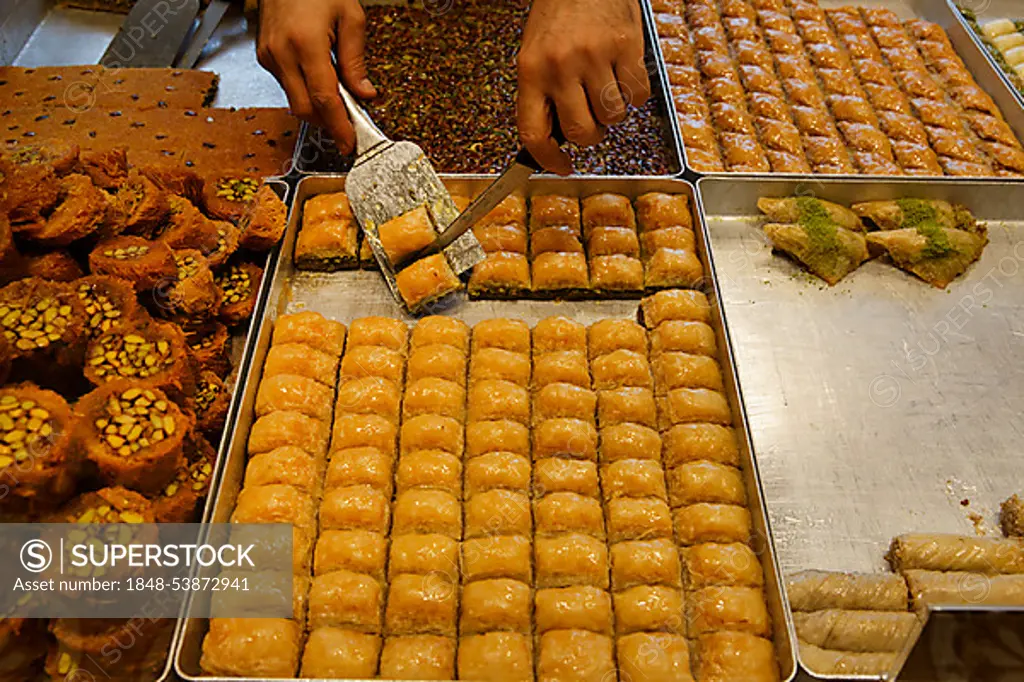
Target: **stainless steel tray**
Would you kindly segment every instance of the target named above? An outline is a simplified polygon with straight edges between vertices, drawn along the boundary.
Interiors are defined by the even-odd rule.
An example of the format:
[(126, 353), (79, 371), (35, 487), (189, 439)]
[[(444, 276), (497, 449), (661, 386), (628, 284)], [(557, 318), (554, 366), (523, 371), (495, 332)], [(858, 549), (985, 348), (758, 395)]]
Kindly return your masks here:
[[(950, 4), (953, 0), (818, 0), (818, 4), (826, 10), (853, 5), (872, 8), (883, 8), (891, 10), (904, 20), (919, 18), (936, 23), (945, 30), (954, 48), (980, 87), (991, 96), (1019, 140), (1024, 141), (1024, 100), (1020, 99), (1013, 88), (974, 37), (972, 31), (960, 17), (958, 12)], [(717, 172), (700, 174), (705, 177), (751, 178), (764, 177), (764, 174), (746, 173)], [(859, 178), (872, 177), (885, 180), (907, 176), (882, 176), (813, 174), (813, 177), (830, 178)], [(786, 178), (810, 177), (806, 174), (770, 173), (771, 177)], [(991, 2), (1014, 3), (1020, 0), (976, 0), (986, 6)]]
[[(122, 14), (57, 7), (55, 0), (13, 0), (4, 2), (0, 8), (0, 64), (28, 67), (96, 64), (124, 19)], [(256, 26), (248, 23), (237, 5), (225, 15), (206, 47), (196, 68), (218, 72), (220, 81), (216, 97), (212, 104), (217, 107), (287, 107), (287, 98), (273, 76), (258, 65), (255, 52)]]
[[(969, 9), (974, 9), (980, 19), (994, 18), (1024, 19), (1024, 8), (1018, 0), (960, 0), (960, 4)], [(1024, 108), (1024, 94), (1015, 87), (1005, 71), (1000, 67), (987, 48), (983, 37), (975, 32), (967, 21), (958, 10), (956, 0), (947, 0), (951, 11), (986, 59), (993, 70), (995, 70), (1009, 90), (1014, 94), (1020, 107)]]
[[(299, 182), (281, 252), (249, 360), (246, 382), (237, 394), (240, 403), (232, 421), (232, 435), (221, 472), (210, 522), (228, 522), (241, 486), (246, 460), (246, 442), (254, 417), (254, 404), (262, 367), (268, 348), (274, 321), (278, 315), (311, 309), (348, 324), (357, 317), (376, 315), (405, 318), (376, 272), (311, 273), (295, 271), (292, 256), (301, 217), (301, 206), (311, 195), (344, 190), (344, 175), (307, 177)], [(766, 571), (768, 604), (775, 628), (774, 638), (784, 680), (792, 680), (796, 673), (791, 619), (783, 606), (782, 589), (758, 473), (747, 439), (742, 437), (746, 481), (756, 532), (754, 546)], [(586, 325), (605, 318), (636, 318), (638, 302), (618, 300), (575, 302), (516, 301), (470, 301), (462, 299), (445, 312), (472, 325), (483, 319), (506, 316), (521, 319), (532, 325), (550, 315), (566, 315)], [(610, 178), (606, 179), (539, 179), (531, 182), (527, 192), (583, 195), (600, 191), (618, 192), (634, 197), (646, 191), (666, 191), (687, 194), (692, 200), (696, 197), (692, 185), (680, 180)], [(182, 679), (227, 682), (228, 678), (202, 677), (199, 668), (202, 639), (206, 631), (205, 620), (189, 620), (178, 634), (174, 668)], [(722, 314), (715, 304), (716, 331), (729, 396), (736, 411), (737, 430), (746, 435), (746, 425)], [(442, 176), (453, 189), (482, 189), (492, 176)], [(697, 229), (698, 250), (706, 269), (711, 272), (704, 231)], [(707, 292), (713, 301), (720, 300), (713, 276), (708, 278)]]
[[(675, 176), (683, 172), (685, 168), (683, 148), (674, 111), (667, 76), (658, 41), (649, 0), (640, 0), (642, 9), (646, 47), (644, 63), (649, 75), (651, 87), (651, 98), (658, 103), (658, 115), (662, 128), (662, 144), (669, 149), (669, 160), (672, 166), (663, 176)], [(346, 172), (351, 167), (352, 157), (343, 157), (335, 149), (333, 143), (320, 128), (303, 122), (293, 158), (292, 168), (303, 175)], [(364, 6), (404, 4), (399, 0), (361, 0)], [(584, 174), (584, 177), (615, 177), (610, 175)], [(637, 155), (647, 153), (643, 148), (636, 148)]]
[[(910, 531), (998, 534), (998, 505), (1021, 486), (1019, 450), (1024, 392), (1024, 184), (980, 181), (762, 180), (704, 178), (697, 184), (721, 301), (732, 337), (735, 369), (743, 389), (751, 438), (759, 469), (780, 566), (785, 574), (812, 568), (841, 571), (887, 571), (883, 556), (892, 537)], [(841, 203), (902, 197), (940, 198), (964, 204), (988, 225), (990, 242), (979, 261), (945, 291), (935, 289), (888, 264), (871, 260), (831, 289), (772, 251), (761, 231), (757, 197), (806, 194)]]

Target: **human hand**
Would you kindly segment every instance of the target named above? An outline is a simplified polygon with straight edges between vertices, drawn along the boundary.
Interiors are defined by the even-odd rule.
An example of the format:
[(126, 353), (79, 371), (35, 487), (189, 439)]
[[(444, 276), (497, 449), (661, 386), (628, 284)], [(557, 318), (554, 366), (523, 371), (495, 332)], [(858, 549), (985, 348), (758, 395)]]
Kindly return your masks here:
[(627, 112), (626, 104), (641, 105), (650, 95), (650, 85), (644, 62), (644, 40), (640, 7), (637, 0), (534, 0), (525, 28), (518, 60), (518, 88), (517, 118), (522, 143), (540, 164), (549, 170), (564, 175), (572, 173), (571, 159), (560, 148), (552, 134), (553, 120), (557, 120), (566, 139), (584, 147), (602, 141), (605, 127), (624, 120)]
[[(257, 55), (259, 63), (274, 75), (286, 93), (291, 111), (297, 116), (327, 129), (342, 153), (352, 153), (355, 143), (355, 134), (338, 90), (339, 77), (354, 96), (365, 99), (375, 97), (376, 90), (368, 78), (364, 60), (365, 30), (365, 15), (358, 0), (306, 0), (300, 4), (292, 0), (261, 0)], [(336, 67), (331, 53), (336, 55)]]

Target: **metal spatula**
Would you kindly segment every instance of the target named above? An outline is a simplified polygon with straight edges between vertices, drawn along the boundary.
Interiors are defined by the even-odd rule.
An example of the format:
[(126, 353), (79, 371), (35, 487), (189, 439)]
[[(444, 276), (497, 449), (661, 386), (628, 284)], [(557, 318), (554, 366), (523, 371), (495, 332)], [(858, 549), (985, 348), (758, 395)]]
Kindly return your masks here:
[(171, 8), (165, 0), (139, 0), (130, 11), (99, 61), (100, 65), (111, 68), (146, 67), (167, 67), (171, 66), (195, 20), (200, 6), (199, 0), (179, 0)]
[[(356, 158), (346, 178), (346, 191), (353, 213), (359, 222), (396, 301), (403, 302), (394, 281), (395, 270), (379, 240), (379, 227), (390, 220), (425, 205), (439, 231), (444, 231), (460, 214), (448, 192), (421, 148), (408, 141), (392, 141), (379, 130), (361, 106), (343, 85), (339, 85), (339, 91), (348, 111), (356, 136)], [(462, 274), (484, 260), (485, 254), (473, 232), (466, 232), (443, 251), (456, 274)]]

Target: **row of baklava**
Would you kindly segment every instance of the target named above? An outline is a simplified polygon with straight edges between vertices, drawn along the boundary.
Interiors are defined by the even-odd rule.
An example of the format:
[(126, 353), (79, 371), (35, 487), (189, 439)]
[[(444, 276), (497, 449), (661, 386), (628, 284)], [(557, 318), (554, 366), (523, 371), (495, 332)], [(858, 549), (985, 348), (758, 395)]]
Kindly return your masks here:
[[(315, 313), (301, 313), (277, 319), (257, 392), (256, 417), (247, 442), (248, 461), (231, 522), (250, 524), (283, 523), (292, 525), (292, 570), (293, 618), (212, 618), (203, 644), (202, 669), (209, 674), (235, 676), (260, 676), (295, 675), (307, 622), (307, 606), (312, 619), (311, 578), (317, 536), (318, 510), (326, 465), (334, 392), (340, 356), (345, 345), (346, 328)], [(257, 642), (277, 642), (275, 647), (252, 646)]]
[[(634, 322), (607, 319), (588, 328), (564, 318), (548, 318), (531, 330), (520, 321), (488, 319), (472, 329), (450, 318), (424, 318), (409, 335), (403, 323), (376, 317), (353, 321), (342, 362), (305, 626), (297, 620), (214, 621), (204, 647), (204, 671), (223, 674), (417, 679), (598, 680), (620, 674), (669, 680), (690, 679), (689, 643), (696, 644), (694, 669), (702, 679), (777, 679), (759, 561), (747, 545), (752, 530), (743, 492), (736, 491), (738, 452), (720, 379), (710, 378), (716, 348), (706, 298), (692, 291), (659, 293), (643, 305), (651, 335)], [(296, 470), (279, 462), (282, 445), (308, 465), (297, 495), (316, 495), (312, 463), (328, 450), (322, 408), (331, 398), (296, 399), (269, 412), (271, 391), (261, 385), (250, 443), (251, 460), (239, 508), (253, 486), (284, 488)], [(267, 650), (244, 654), (245, 641), (265, 641)], [(255, 462), (278, 460), (256, 477)], [(282, 318), (274, 334), (274, 348), (281, 341)], [(264, 369), (264, 384), (277, 373)]]
[(986, 606), (1009, 607), (1024, 605), (1024, 545), (1018, 539), (934, 534), (908, 534), (895, 538), (886, 557), (895, 573), (845, 573), (810, 570), (800, 572), (787, 579), (787, 591), (799, 642), (801, 662), (815, 674), (848, 675), (881, 675), (889, 672), (911, 637), (920, 632), (917, 628), (928, 606)]
[(824, 10), (813, 0), (700, 0), (685, 4), (678, 0), (655, 0), (656, 20), (683, 139), (691, 166), (700, 171), (859, 173), (878, 175), (1018, 175), (1024, 172), (1024, 150), (990, 97), (979, 88), (939, 26), (918, 20), (901, 23), (892, 11), (849, 7)]
[[(470, 293), (475, 297), (574, 296), (593, 294), (636, 294), (644, 290), (696, 285), (704, 274), (696, 251), (691, 208), (686, 196), (652, 192), (637, 198), (635, 204), (622, 194), (599, 193), (581, 199), (564, 195), (537, 195), (528, 200), (520, 194), (510, 196), (472, 228), (487, 254), (487, 259), (476, 267), (470, 281)], [(344, 193), (317, 195), (306, 201), (295, 251), (295, 262), (298, 269), (329, 271), (354, 268), (360, 263), (359, 231)], [(461, 210), (469, 203), (469, 197), (455, 196), (456, 203)]]

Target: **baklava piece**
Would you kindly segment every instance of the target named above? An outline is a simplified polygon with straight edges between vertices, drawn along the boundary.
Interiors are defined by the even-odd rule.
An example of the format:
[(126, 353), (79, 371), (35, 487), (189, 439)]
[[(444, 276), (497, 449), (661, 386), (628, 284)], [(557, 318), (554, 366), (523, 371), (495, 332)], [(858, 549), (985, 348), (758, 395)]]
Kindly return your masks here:
[(459, 349), (463, 353), (468, 352), (470, 331), (468, 326), (462, 321), (443, 316), (429, 316), (421, 319), (413, 329), (410, 338), (411, 346), (414, 350), (425, 346), (446, 345)]
[(527, 202), (522, 193), (517, 191), (509, 195), (476, 224), (483, 226), (492, 225), (505, 225), (510, 224), (525, 227), (527, 218)]
[(458, 674), (460, 679), (487, 680), (494, 682), (534, 682), (533, 661), (531, 640), (528, 635), (512, 632), (495, 631), (476, 635), (462, 636), (459, 641), (458, 654)]
[(692, 545), (711, 542), (724, 543), (739, 542), (744, 543), (749, 542), (751, 535), (751, 519), (749, 511), (744, 507), (736, 505), (705, 503), (698, 503), (676, 509), (673, 513), (675, 527), (680, 545)]
[[(297, 575), (310, 575), (316, 524), (316, 507), (312, 497), (288, 485), (267, 485), (254, 488), (243, 488), (238, 495), (235, 508), (230, 517), (231, 524), (290, 524), (292, 528), (291, 548), (293, 573)], [(271, 561), (284, 549), (275, 540), (259, 544), (253, 554), (262, 554), (264, 559)]]
[(714, 331), (707, 323), (683, 320), (669, 320), (657, 326), (650, 334), (650, 349), (652, 357), (664, 352), (681, 352), (712, 357), (717, 356), (717, 344)]
[(658, 411), (653, 392), (645, 388), (635, 388), (627, 387), (613, 390), (605, 390), (597, 392), (597, 416), (598, 422), (603, 427), (611, 426), (624, 423), (634, 423), (653, 428), (657, 425)]
[(411, 534), (396, 535), (391, 538), (387, 572), (390, 580), (401, 574), (428, 576), (435, 575), (443, 576), (452, 581), (457, 581), (459, 572), (459, 541), (446, 535), (435, 533), (415, 533)]
[(318, 312), (308, 311), (282, 316), (275, 321), (272, 339), (272, 346), (289, 343), (304, 344), (335, 357), (340, 357), (345, 345), (346, 329), (343, 324), (326, 318)]
[(508, 535), (504, 536), (486, 536), (465, 540), (461, 544), (462, 559), (461, 566), (463, 583), (468, 584), (474, 581), (501, 578), (516, 580), (530, 584), (533, 576), (532, 545), (530, 538), (520, 535)]
[(263, 369), (263, 379), (281, 374), (289, 374), (302, 376), (316, 381), (326, 386), (334, 386), (336, 379), (339, 361), (337, 356), (323, 352), (307, 345), (294, 343), (273, 344), (267, 354)]
[(670, 391), (664, 398), (658, 398), (659, 427), (663, 430), (677, 424), (686, 423), (703, 422), (727, 426), (732, 424), (732, 415), (728, 402), (723, 394), (709, 389), (692, 389), (684, 388)]
[(331, 452), (353, 448), (372, 447), (377, 449), (384, 453), (394, 453), (398, 429), (392, 420), (377, 415), (340, 414), (335, 416), (333, 427), (331, 431)]
[(103, 191), (93, 185), (92, 181), (86, 176), (78, 174), (69, 174), (59, 180), (58, 202), (45, 221), (22, 227), (17, 230), (19, 235), (47, 247), (64, 246), (90, 235), (100, 228), (107, 215), (107, 197)]
[(331, 679), (370, 679), (376, 676), (381, 646), (381, 638), (377, 635), (363, 633), (350, 629), (334, 627), (319, 627), (310, 633), (303, 649), (301, 671), (301, 677), (306, 678)]
[(973, 233), (957, 229), (942, 228), (930, 223), (922, 223), (915, 228), (911, 228), (871, 233), (867, 236), (867, 245), (884, 250), (898, 267), (915, 275), (935, 287), (944, 288), (966, 271), (969, 266), (980, 257), (988, 240), (986, 232)]
[(462, 283), (451, 268), (444, 254), (438, 253), (421, 259), (399, 272), (395, 277), (396, 285), (403, 300), (410, 310), (417, 310), (462, 288)]
[(523, 321), (503, 318), (494, 318), (479, 322), (473, 327), (472, 340), (472, 351), (474, 355), (479, 349), (488, 348), (498, 348), (509, 351), (524, 354), (529, 354), (531, 350), (531, 336), (529, 327)]
[(531, 475), (530, 459), (512, 452), (495, 451), (468, 459), (465, 465), (464, 491), (467, 498), (479, 493), (496, 489), (516, 490), (525, 492), (530, 489)]
[(667, 500), (664, 471), (660, 462), (652, 459), (622, 459), (606, 464), (602, 468), (602, 489), (605, 500), (620, 497), (654, 497)]
[(540, 228), (552, 226), (567, 226), (575, 229), (579, 234), (581, 224), (580, 203), (578, 198), (574, 197), (558, 195), (536, 195), (530, 198), (530, 216), (529, 221), (531, 233)]
[(672, 514), (666, 501), (656, 498), (617, 498), (607, 502), (607, 529), (609, 541), (613, 543), (631, 540), (642, 540), (673, 537), (673, 525)]
[(449, 417), (462, 421), (466, 412), (466, 390), (457, 383), (443, 379), (427, 377), (407, 385), (402, 403), (402, 409), (403, 419), (409, 419), (422, 414), (435, 414)]
[(219, 376), (224, 377), (230, 373), (231, 363), (229, 356), (230, 349), (229, 345), (230, 339), (227, 328), (222, 323), (211, 321), (185, 328), (186, 342), (198, 367), (202, 370), (209, 371)]
[(566, 226), (555, 226), (538, 229), (530, 233), (530, 253), (534, 260), (541, 254), (550, 252), (577, 253), (584, 253), (584, 248), (577, 228)]
[(639, 585), (614, 594), (614, 605), (616, 625), (616, 633), (621, 636), (636, 632), (653, 631), (663, 631), (682, 635), (685, 629), (682, 615), (684, 602), (682, 589), (658, 585)]
[(9, 255), (11, 268), (1, 281), (11, 280), (22, 278), (38, 278), (54, 282), (71, 282), (86, 275), (76, 259), (66, 251), (52, 251), (52, 252), (35, 255), (22, 256), (13, 252)]
[(561, 252), (544, 252), (533, 259), (531, 271), (534, 291), (555, 292), (568, 294), (586, 290), (590, 288), (586, 257), (583, 253)]
[(688, 198), (682, 194), (671, 194), (652, 192), (639, 196), (635, 202), (638, 225), (641, 232), (645, 232), (674, 227), (694, 227)]
[(439, 490), (412, 489), (398, 494), (394, 502), (392, 532), (396, 535), (407, 533), (436, 533), (455, 538), (461, 537), (463, 521), (461, 507), (458, 499), (452, 494)]
[(432, 216), (425, 205), (421, 205), (411, 211), (390, 220), (379, 226), (378, 233), (381, 245), (392, 265), (400, 263), (403, 259), (432, 244), (437, 239), (437, 233)]
[(471, 385), (468, 395), (467, 419), (472, 422), (507, 419), (526, 424), (530, 419), (530, 404), (529, 393), (526, 388), (508, 381), (496, 380), (484, 380)]
[(250, 430), (247, 448), (250, 456), (272, 451), (278, 448), (291, 446), (298, 447), (317, 458), (326, 456), (330, 429), (322, 421), (294, 412), (274, 412), (256, 420)]
[(77, 295), (68, 285), (31, 278), (17, 281), (0, 289), (0, 327), (8, 343), (14, 364), (50, 362), (54, 359), (65, 359), (71, 362), (81, 354), (73, 351), (81, 348), (79, 341), (85, 336), (88, 323), (84, 306)]
[(135, 292), (130, 282), (119, 278), (100, 275), (92, 275), (75, 282), (74, 288), (84, 308), (86, 316), (85, 332), (90, 338), (94, 338), (126, 324), (137, 314), (138, 304)]
[(533, 385), (535, 390), (550, 384), (562, 382), (590, 389), (591, 382), (586, 355), (579, 351), (557, 351), (542, 354), (534, 358), (533, 367)]
[(210, 250), (202, 249), (212, 268), (218, 268), (225, 264), (232, 255), (239, 249), (240, 230), (232, 224), (226, 221), (211, 221), (208, 229), (211, 239), (215, 239), (215, 246)]
[(345, 570), (338, 570), (314, 576), (310, 589), (309, 598), (308, 626), (312, 629), (323, 627), (341, 627), (374, 634), (382, 632), (383, 590), (379, 581), (370, 576)]
[(243, 487), (253, 487), (278, 484), (289, 485), (308, 494), (314, 493), (322, 478), (322, 464), (301, 448), (290, 446), (284, 446), (268, 452), (258, 454), (250, 457), (246, 466)]
[(401, 392), (398, 386), (391, 380), (372, 376), (344, 380), (338, 387), (334, 405), (335, 414), (364, 415), (377, 415), (397, 424), (400, 414)]
[(637, 258), (623, 254), (592, 256), (590, 263), (590, 282), (595, 290), (609, 292), (636, 292), (642, 290), (645, 282), (644, 273), (644, 267), (641, 261)]
[(672, 469), (684, 463), (700, 460), (707, 460), (735, 467), (739, 466), (739, 450), (737, 438), (732, 428), (716, 424), (701, 423), (677, 424), (663, 434), (663, 454), (666, 468)]
[(94, 274), (114, 276), (133, 283), (137, 290), (151, 289), (165, 282), (174, 282), (177, 277), (177, 267), (173, 252), (165, 243), (149, 241), (140, 237), (123, 236), (110, 239), (98, 244), (89, 255), (90, 271)]
[(421, 450), (404, 455), (400, 458), (395, 479), (396, 489), (399, 495), (408, 490), (417, 489), (437, 489), (461, 498), (462, 490), (462, 460), (446, 452), (430, 450)]
[(167, 323), (139, 321), (100, 336), (90, 342), (85, 353), (86, 363), (84, 375), (93, 385), (100, 386), (108, 382), (124, 379), (133, 381), (142, 386), (158, 388), (170, 394), (173, 399), (181, 400), (194, 398), (196, 377), (183, 332), (175, 324)]
[(593, 419), (579, 418), (545, 418), (533, 427), (533, 455), (536, 460), (548, 457), (569, 457), (577, 459), (596, 461), (597, 457), (598, 433), (594, 425)]
[(530, 454), (530, 432), (527, 426), (518, 422), (507, 420), (496, 420), (483, 422), (471, 422), (466, 425), (465, 432), (465, 447), (467, 459), (497, 451), (504, 451), (520, 455), (528, 458)]
[(383, 346), (366, 346), (351, 344), (340, 362), (340, 374), (343, 380), (361, 378), (381, 380), (388, 380), (397, 386), (401, 386), (405, 361), (402, 353)]
[(625, 590), (640, 585), (663, 585), (675, 588), (681, 588), (681, 566), (677, 547), (671, 539), (655, 539), (643, 541), (627, 541), (615, 543), (611, 547), (611, 579), (612, 589), (616, 591)]
[(1007, 537), (1011, 537), (1024, 538), (1024, 501), (1019, 496), (1015, 494), (1002, 503), (1000, 510), (1000, 522), (1002, 530)]
[(640, 238), (644, 260), (649, 261), (658, 252), (663, 249), (668, 249), (695, 252), (696, 246), (696, 239), (693, 230), (687, 227), (669, 227), (643, 233)]
[[(171, 312), (190, 318), (204, 318), (217, 311), (221, 304), (221, 290), (214, 285), (213, 273), (206, 258), (197, 250), (185, 250), (174, 252), (177, 269), (177, 275), (166, 294), (166, 301)], [(155, 295), (160, 296), (164, 291), (158, 290)]]
[(461, 457), (464, 449), (464, 439), (462, 423), (454, 419), (437, 415), (421, 415), (403, 423), (401, 427), (401, 455), (421, 450), (440, 450)]
[(534, 466), (534, 498), (555, 493), (571, 493), (596, 499), (599, 497), (599, 482), (596, 462), (560, 457), (548, 457), (537, 460)]
[(132, 380), (114, 380), (106, 383), (81, 399), (74, 410), (80, 419), (78, 441), (83, 452), (96, 466), (103, 480), (146, 492), (158, 492), (171, 482), (183, 459), (184, 438), (192, 428), (191, 417), (183, 412), (158, 389), (140, 388)]
[(170, 209), (167, 194), (138, 170), (131, 169), (124, 183), (118, 190), (115, 199), (119, 210), (124, 216), (124, 233), (150, 238), (169, 217)]
[(203, 433), (214, 434), (219, 433), (225, 424), (231, 397), (230, 392), (221, 379), (211, 372), (203, 371), (199, 375), (196, 385), (195, 401), (197, 426)]
[(333, 271), (357, 267), (359, 258), (359, 228), (350, 207), (347, 196), (343, 193), (317, 195), (307, 200), (303, 207), (302, 221), (295, 248), (295, 266), (301, 270)]
[(634, 321), (628, 320), (605, 319), (592, 324), (587, 331), (589, 358), (594, 359), (621, 350), (631, 351), (645, 356), (647, 352), (647, 335), (643, 328)]
[(476, 297), (486, 297), (491, 296), (513, 298), (519, 297), (530, 291), (532, 287), (529, 261), (523, 253), (496, 251), (487, 254), (485, 260), (475, 266), (470, 277), (469, 288), (470, 294)]
[(457, 586), (442, 575), (434, 574), (426, 576), (404, 574), (395, 576), (390, 580), (384, 624), (387, 634), (396, 635), (433, 634), (454, 637), (457, 631), (458, 593)]
[(393, 483), (393, 456), (375, 447), (354, 447), (333, 450), (327, 470), (324, 484), (327, 489), (356, 485), (369, 485), (383, 491), (386, 497), (390, 500)]
[(404, 636), (387, 637), (381, 654), (379, 676), (383, 679), (408, 680), (451, 680), (455, 678), (456, 656), (456, 642), (454, 638), (435, 635), (410, 635)]
[(208, 494), (216, 458), (216, 452), (203, 436), (194, 436), (189, 439), (187, 456), (180, 466), (174, 478), (153, 501), (154, 514), (157, 523), (192, 523), (198, 520), (201, 505)]
[(540, 634), (553, 630), (578, 629), (608, 635), (612, 635), (612, 600), (608, 591), (590, 586), (575, 586), (573, 587), (539, 589), (536, 594), (535, 606), (536, 631)]
[[(646, 680), (650, 682), (694, 682), (690, 669), (689, 645), (682, 634), (658, 633), (635, 633), (619, 637), (617, 643), (617, 660), (622, 678), (633, 680)], [(742, 676), (734, 679), (747, 679)]]
[(699, 291), (691, 290), (674, 289), (660, 292), (644, 298), (641, 302), (641, 308), (644, 323), (648, 329), (656, 329), (662, 322), (672, 320), (696, 321), (706, 323), (710, 322), (710, 304), (705, 294)]
[(605, 538), (605, 533), (602, 507), (597, 499), (572, 492), (551, 492), (534, 501), (534, 515), (537, 537), (549, 536), (569, 532), (580, 532), (598, 538)]
[(626, 459), (646, 459), (661, 461), (662, 437), (652, 428), (630, 423), (624, 423), (602, 428), (600, 437), (603, 462), (610, 463)]
[(619, 254), (639, 259), (640, 253), (640, 247), (636, 231), (625, 227), (595, 227), (588, 232), (587, 241), (587, 252), (590, 257), (606, 256)]
[(535, 425), (547, 420), (557, 418), (566, 418), (583, 420), (593, 424), (595, 420), (598, 398), (596, 393), (588, 389), (565, 383), (554, 383), (544, 387), (535, 394), (533, 404), (533, 420)]
[(723, 391), (723, 378), (722, 371), (716, 360), (708, 356), (673, 352), (657, 354), (652, 363), (655, 381), (660, 395), (677, 388), (700, 388)]
[(203, 641), (200, 666), (204, 673), (210, 675), (240, 676), (295, 677), (298, 671), (301, 650), (302, 628), (296, 621), (288, 619), (218, 618), (210, 620), (208, 632)]
[(608, 589), (608, 550), (604, 540), (579, 533), (568, 533), (563, 535), (547, 538), (538, 537), (535, 542), (535, 562), (537, 574), (537, 587), (564, 587), (576, 585), (590, 585), (604, 589)]
[(493, 579), (469, 583), (463, 587), (459, 630), (464, 636), (494, 631), (509, 631), (529, 634), (531, 629), (532, 593), (530, 586), (522, 582), (509, 579)]
[(587, 336), (586, 329), (583, 325), (564, 317), (549, 317), (538, 322), (533, 332), (534, 350), (535, 356), (558, 351), (572, 351), (587, 352)]
[(390, 524), (390, 501), (381, 490), (368, 485), (351, 485), (346, 487), (327, 489), (320, 504), (319, 521), (321, 532), (332, 530), (364, 530), (382, 533), (387, 532)]
[(505, 252), (527, 254), (527, 234), (525, 228), (512, 224), (478, 225), (473, 228), (475, 236), (486, 253)]
[(465, 530), (463, 535), (466, 539), (488, 535), (502, 535), (517, 534), (529, 537), (532, 530), (529, 496), (524, 492), (496, 489), (471, 496), (466, 502), (464, 510)]
[(702, 502), (711, 503), (745, 505), (746, 497), (744, 482), (740, 471), (734, 467), (708, 461), (688, 462), (669, 470), (667, 475), (670, 503), (673, 508)]
[(742, 543), (708, 543), (695, 545), (684, 550), (683, 554), (690, 586), (694, 590), (716, 585), (728, 585), (754, 587), (762, 587), (764, 583), (763, 571), (758, 557), (750, 547)]
[(175, 250), (186, 249), (197, 249), (207, 254), (216, 250), (218, 246), (218, 235), (215, 223), (202, 214), (199, 209), (184, 197), (171, 194), (168, 198), (170, 209), (168, 221), (155, 236)]
[(45, 506), (62, 501), (73, 493), (78, 470), (76, 454), (72, 442), (72, 412), (64, 399), (54, 392), (41, 389), (29, 383), (0, 388), (0, 472), (10, 471), (17, 484), (11, 488), (12, 495), (29, 503)]
[(636, 220), (630, 200), (626, 196), (610, 193), (599, 193), (583, 198), (582, 203), (582, 220), (584, 233), (589, 235), (594, 228), (605, 227), (623, 227), (635, 231), (636, 227)]
[(591, 363), (591, 369), (593, 376), (593, 385), (596, 390), (615, 390), (623, 388), (641, 388), (650, 390), (655, 386), (646, 354), (628, 350), (614, 351), (593, 359)]
[(472, 354), (470, 358), (469, 379), (471, 384), (483, 381), (493, 380), (510, 382), (523, 387), (529, 386), (531, 374), (531, 360), (528, 354), (515, 352), (497, 348), (481, 348)]
[(253, 263), (240, 261), (235, 263), (229, 263), (216, 274), (216, 285), (222, 293), (222, 302), (217, 315), (226, 325), (231, 326), (238, 324), (246, 320), (251, 316), (257, 302), (263, 272), (261, 268)]
[(271, 186), (266, 184), (261, 186), (247, 205), (238, 223), (241, 233), (239, 244), (243, 248), (259, 251), (266, 251), (272, 248), (279, 242), (285, 231), (287, 219), (287, 207)]
[(244, 214), (246, 206), (255, 196), (261, 185), (261, 180), (254, 176), (243, 176), (223, 174), (206, 178), (203, 193), (203, 201), (207, 214), (215, 219), (237, 224)]
[(748, 682), (778, 682), (780, 677), (774, 648), (770, 640), (743, 632), (724, 631), (701, 635), (698, 640), (699, 660), (696, 668), (698, 679), (709, 682), (723, 682), (742, 679)]
[(280, 374), (261, 379), (257, 394), (255, 408), (257, 418), (275, 411), (295, 411), (328, 422), (332, 415), (332, 404), (333, 391), (319, 382), (299, 375)]
[(409, 337), (409, 330), (406, 324), (400, 320), (379, 316), (370, 316), (356, 319), (350, 326), (349, 333), (349, 344), (350, 350), (360, 346), (381, 346), (404, 355), (406, 350)]
[(443, 379), (465, 386), (466, 380), (466, 355), (456, 348), (446, 344), (436, 344), (415, 348), (409, 355), (406, 370), (406, 381), (411, 384), (422, 378), (431, 377)]
[(537, 660), (537, 682), (600, 682), (616, 676), (612, 637), (583, 630), (553, 630), (543, 634), (539, 639), (539, 650)]

